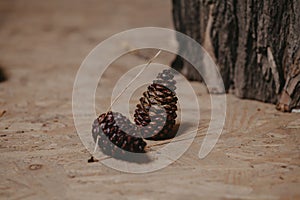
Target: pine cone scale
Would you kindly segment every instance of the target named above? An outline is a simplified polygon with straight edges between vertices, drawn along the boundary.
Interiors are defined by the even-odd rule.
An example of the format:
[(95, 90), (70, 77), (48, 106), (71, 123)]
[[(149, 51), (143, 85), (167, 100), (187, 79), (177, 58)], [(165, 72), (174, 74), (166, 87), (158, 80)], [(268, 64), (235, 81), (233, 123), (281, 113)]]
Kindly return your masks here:
[[(163, 139), (168, 137), (173, 132), (173, 128), (175, 124), (175, 120), (177, 116), (176, 112), (177, 110), (177, 99), (175, 91), (176, 88), (175, 83), (174, 76), (170, 70), (164, 70), (163, 72), (158, 74), (157, 79), (153, 81), (151, 85), (147, 87), (147, 91), (143, 93), (143, 96), (140, 100), (140, 104), (138, 104), (134, 114), (135, 121), (138, 126), (142, 126), (141, 132), (142, 136), (148, 139)], [(149, 137), (149, 132), (151, 134)]]
[[(99, 142), (98, 144), (100, 147), (106, 154), (113, 155), (117, 153), (124, 153), (124, 151), (135, 152), (140, 153), (144, 152), (144, 150), (146, 143), (142, 138), (136, 137), (140, 135), (137, 128), (134, 124), (133, 124), (125, 117), (119, 113), (112, 113), (111, 111), (101, 115), (94, 121), (92, 130), (92, 134), (95, 142), (99, 136)], [(126, 132), (130, 133), (132, 135), (128, 135)]]

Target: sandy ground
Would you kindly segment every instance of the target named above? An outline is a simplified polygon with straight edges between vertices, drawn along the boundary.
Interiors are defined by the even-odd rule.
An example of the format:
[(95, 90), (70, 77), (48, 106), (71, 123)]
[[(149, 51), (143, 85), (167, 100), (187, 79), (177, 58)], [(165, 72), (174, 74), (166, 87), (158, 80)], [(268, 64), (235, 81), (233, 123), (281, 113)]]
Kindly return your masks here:
[[(201, 120), (199, 133), (192, 145), (182, 157), (166, 168), (155, 172), (143, 174), (127, 174), (109, 168), (99, 163), (87, 163), (90, 154), (81, 143), (74, 126), (72, 112), (72, 89), (76, 73), (85, 56), (100, 42), (113, 34), (131, 28), (145, 26), (155, 26), (172, 28), (170, 1), (122, 0), (100, 1), (92, 0), (52, 1), (24, 0), (0, 1), (0, 64), (9, 79), (0, 83), (0, 150), (1, 154), (0, 187), (0, 199), (7, 199), (168, 199), (300, 199), (300, 115), (276, 112), (273, 105), (247, 100), (240, 100), (228, 94), (226, 123), (224, 132), (210, 155), (202, 160), (197, 157), (204, 133), (210, 118), (209, 97), (199, 82), (192, 84), (196, 91), (201, 109)], [(118, 77), (135, 65), (145, 63), (143, 56), (130, 55), (125, 58), (112, 64), (111, 69), (103, 79), (105, 88), (98, 91), (97, 102), (102, 105), (97, 109), (108, 106), (111, 89)], [(172, 55), (161, 56), (159, 61), (166, 64), (170, 63)]]

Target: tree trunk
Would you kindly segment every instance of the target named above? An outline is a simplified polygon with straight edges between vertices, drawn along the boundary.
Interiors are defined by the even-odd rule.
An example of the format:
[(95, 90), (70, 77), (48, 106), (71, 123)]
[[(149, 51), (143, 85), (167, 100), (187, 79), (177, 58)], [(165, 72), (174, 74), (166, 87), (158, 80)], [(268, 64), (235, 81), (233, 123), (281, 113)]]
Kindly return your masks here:
[[(173, 18), (175, 29), (191, 37), (201, 44), (208, 52), (219, 67), (224, 83), (226, 91), (232, 92), (240, 98), (254, 99), (266, 102), (277, 103), (277, 109), (287, 111), (300, 106), (300, 11), (300, 4), (298, 0), (197, 0), (173, 0)], [(200, 75), (195, 75), (195, 69), (182, 59), (178, 55), (173, 62), (172, 67), (182, 72), (185, 76), (191, 80), (201, 80)], [(192, 50), (183, 44), (179, 44), (179, 51), (185, 51), (192, 54)]]

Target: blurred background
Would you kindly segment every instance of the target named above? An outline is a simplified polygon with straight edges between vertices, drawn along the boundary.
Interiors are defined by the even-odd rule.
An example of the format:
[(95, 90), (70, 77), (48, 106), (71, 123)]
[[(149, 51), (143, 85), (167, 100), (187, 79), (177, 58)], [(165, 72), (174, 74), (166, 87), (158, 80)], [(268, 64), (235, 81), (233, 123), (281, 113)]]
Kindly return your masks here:
[(113, 34), (132, 28), (147, 26), (155, 26), (172, 28), (171, 2), (155, 0), (150, 2), (144, 0), (140, 1), (130, 0), (126, 1), (116, 0), (109, 1), (83, 0), (57, 1), (15, 0), (11, 1), (7, 0), (2, 0), (0, 3), (0, 62), (3, 68), (5, 68), (8, 76), (20, 67), (32, 70), (36, 72), (53, 68), (57, 68), (57, 70), (70, 70), (70, 78), (75, 73), (81, 62), (88, 53), (93, 48), (99, 43)]

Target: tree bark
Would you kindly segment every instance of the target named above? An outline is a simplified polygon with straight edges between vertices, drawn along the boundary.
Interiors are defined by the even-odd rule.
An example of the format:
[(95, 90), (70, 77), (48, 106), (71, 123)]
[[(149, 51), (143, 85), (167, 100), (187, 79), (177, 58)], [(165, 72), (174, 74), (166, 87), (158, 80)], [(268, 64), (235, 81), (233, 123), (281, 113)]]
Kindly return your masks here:
[[(277, 103), (277, 109), (287, 111), (300, 106), (300, 11), (300, 2), (296, 0), (216, 0), (173, 0), (173, 18), (175, 29), (191, 37), (201, 44), (207, 51), (218, 66), (223, 79), (225, 88), (227, 92), (229, 91), (241, 98), (254, 99), (259, 100), (264, 102)], [(178, 55), (173, 62), (172, 67), (182, 72), (188, 79), (202, 81), (200, 75), (195, 75), (195, 69), (182, 59)], [(189, 48), (186, 44), (179, 44), (179, 51), (193, 54), (193, 50)], [(195, 58), (200, 58), (195, 55)]]

